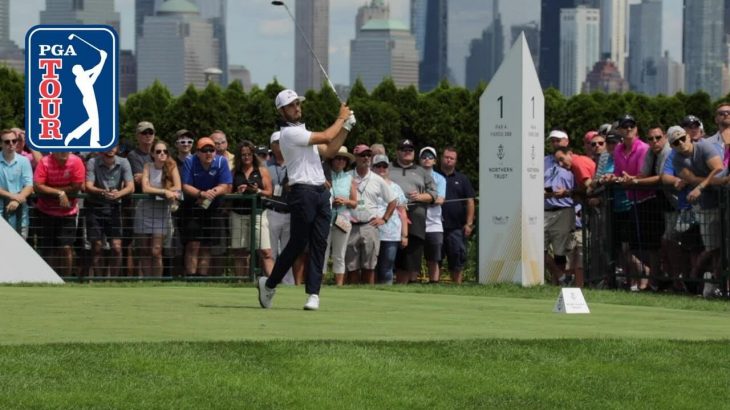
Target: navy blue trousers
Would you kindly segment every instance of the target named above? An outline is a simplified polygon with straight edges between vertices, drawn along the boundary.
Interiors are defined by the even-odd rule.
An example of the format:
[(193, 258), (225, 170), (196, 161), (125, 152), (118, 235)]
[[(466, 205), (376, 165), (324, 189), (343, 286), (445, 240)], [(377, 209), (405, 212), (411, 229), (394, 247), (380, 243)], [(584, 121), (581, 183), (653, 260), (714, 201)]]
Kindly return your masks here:
[(309, 247), (309, 255), (307, 264), (305, 268), (307, 294), (319, 294), (322, 280), (324, 265), (324, 259), (331, 220), (330, 192), (322, 186), (312, 186), (297, 184), (292, 186), (287, 198), (291, 217), (290, 239), (277, 259), (271, 274), (266, 283), (267, 287), (274, 288), (280, 283), (297, 258)]

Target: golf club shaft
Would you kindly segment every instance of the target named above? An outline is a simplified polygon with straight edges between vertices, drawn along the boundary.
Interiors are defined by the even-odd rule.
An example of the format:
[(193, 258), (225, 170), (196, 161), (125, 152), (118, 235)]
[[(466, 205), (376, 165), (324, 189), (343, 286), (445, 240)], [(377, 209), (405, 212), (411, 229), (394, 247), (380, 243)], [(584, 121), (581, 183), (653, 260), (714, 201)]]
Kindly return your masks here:
[(316, 61), (323, 74), (329, 85), (339, 100), (342, 101), (337, 92), (334, 86), (327, 73), (317, 56), (308, 40), (306, 35), (301, 27), (297, 22), (294, 16), (286, 4), (282, 2), (281, 5), (283, 5), (290, 17), (294, 23), (301, 36), (304, 40), (310, 52)]
[(74, 37), (78, 39), (87, 44), (87, 45), (100, 52), (101, 50), (90, 43), (81, 37), (76, 34), (74, 34)]

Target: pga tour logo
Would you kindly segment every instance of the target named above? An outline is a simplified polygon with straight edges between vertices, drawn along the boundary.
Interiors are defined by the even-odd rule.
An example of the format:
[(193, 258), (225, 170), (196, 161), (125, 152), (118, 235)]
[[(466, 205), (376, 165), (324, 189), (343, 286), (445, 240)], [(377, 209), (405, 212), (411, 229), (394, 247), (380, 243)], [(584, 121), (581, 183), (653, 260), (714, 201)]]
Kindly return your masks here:
[(105, 151), (117, 144), (119, 135), (118, 118), (118, 35), (111, 26), (71, 25), (58, 26), (38, 25), (28, 31), (25, 38), (26, 56), (26, 131), (27, 141), (33, 149), (41, 151)]

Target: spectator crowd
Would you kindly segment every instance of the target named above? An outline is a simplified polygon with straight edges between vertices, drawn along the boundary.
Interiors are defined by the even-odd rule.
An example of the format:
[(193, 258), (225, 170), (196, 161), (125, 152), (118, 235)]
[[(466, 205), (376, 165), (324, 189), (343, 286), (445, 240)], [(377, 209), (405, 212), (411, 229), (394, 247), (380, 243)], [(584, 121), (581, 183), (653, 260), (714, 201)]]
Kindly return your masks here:
[[(120, 145), (104, 152), (87, 154), (65, 152), (42, 155), (25, 147), (25, 133), (20, 129), (1, 130), (3, 157), (0, 161), (0, 201), (5, 219), (28, 241), (61, 276), (200, 277), (225, 276), (229, 259), (234, 277), (250, 275), (251, 259), (255, 257), (263, 275), (269, 276), (278, 256), (290, 239), (291, 223), (287, 200), (289, 188), (286, 162), (279, 145), (280, 132), (272, 133), (269, 147), (242, 140), (235, 149), (230, 148), (226, 134), (221, 129), (200, 138), (184, 128), (175, 133), (173, 147), (157, 137), (154, 125), (146, 120), (136, 125), (136, 146), (129, 150)], [(323, 162), (332, 211), (325, 261), (336, 285), (408, 283), (421, 280), (421, 267), (425, 260), (428, 281), (435, 284), (442, 280), (441, 269), (448, 267), (450, 281), (461, 284), (467, 260), (467, 243), (475, 224), (475, 193), (468, 178), (457, 170), (458, 150), (448, 146), (439, 152), (433, 147), (417, 148), (411, 140), (403, 139), (390, 159), (382, 144), (356, 144), (351, 154), (343, 145), (335, 155)], [(303, 253), (293, 265), (284, 282), (303, 284), (307, 252)]]

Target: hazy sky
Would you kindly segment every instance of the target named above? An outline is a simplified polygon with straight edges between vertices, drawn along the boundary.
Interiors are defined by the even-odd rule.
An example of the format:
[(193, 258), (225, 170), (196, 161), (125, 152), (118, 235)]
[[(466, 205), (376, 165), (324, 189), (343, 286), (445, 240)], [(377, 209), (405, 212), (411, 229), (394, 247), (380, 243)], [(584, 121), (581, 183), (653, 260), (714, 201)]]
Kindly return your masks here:
[[(283, 8), (272, 6), (269, 0), (228, 0), (228, 51), (230, 64), (243, 64), (251, 71), (252, 81), (261, 85), (269, 83), (273, 77), (277, 77), (279, 82), (287, 86), (293, 86), (293, 57), (294, 29), (293, 24)], [(334, 83), (349, 83), (349, 44), (355, 35), (354, 22), (358, 7), (369, 2), (369, 0), (330, 0), (330, 40), (329, 73)], [(11, 0), (11, 38), (21, 46), (28, 28), (39, 23), (39, 11), (45, 8), (45, 0)], [(663, 48), (669, 50), (671, 57), (681, 60), (681, 32), (682, 0), (663, 0)], [(506, 39), (510, 37), (509, 26), (540, 19), (540, 0), (502, 0), (500, 4)], [(121, 14), (121, 47), (127, 50), (134, 47), (134, 0), (114, 0), (116, 8)], [(470, 38), (451, 38), (449, 42), (454, 53), (448, 58), (458, 80), (463, 81), (463, 54), (467, 52)], [(390, 0), (391, 17), (409, 24), (409, 0)], [(481, 5), (491, 13), (491, 0), (480, 0)], [(294, 11), (294, 0), (288, 0), (289, 7)], [(471, 0), (450, 0), (453, 6), (457, 1), (475, 2)], [(489, 26), (489, 21), (484, 21), (484, 27)]]

